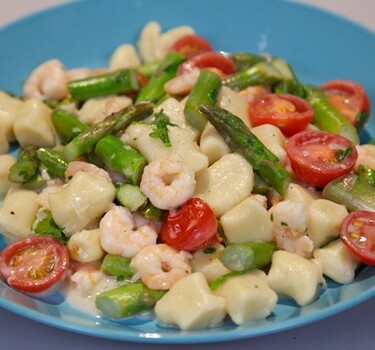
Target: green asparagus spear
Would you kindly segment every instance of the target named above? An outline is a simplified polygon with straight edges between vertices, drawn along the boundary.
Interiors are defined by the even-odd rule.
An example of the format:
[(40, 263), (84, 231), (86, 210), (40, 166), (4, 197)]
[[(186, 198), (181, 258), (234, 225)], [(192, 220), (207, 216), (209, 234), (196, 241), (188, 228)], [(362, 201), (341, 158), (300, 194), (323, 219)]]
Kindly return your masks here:
[(143, 170), (147, 162), (143, 155), (141, 155), (138, 151), (123, 143), (120, 139), (113, 135), (107, 135), (97, 142), (95, 149), (95, 153), (106, 165), (110, 169), (123, 175), (134, 185), (139, 185), (143, 171)]
[(102, 262), (101, 269), (104, 272), (108, 274), (119, 278), (120, 279), (130, 278), (134, 275), (135, 271), (130, 267), (131, 258), (128, 258), (116, 255), (106, 254)]
[(368, 167), (361, 164), (360, 164), (357, 171), (358, 176), (364, 180), (372, 186), (375, 187), (375, 169), (371, 168)]
[[(122, 205), (126, 207), (131, 211), (136, 211), (141, 208), (145, 206), (147, 202), (147, 198), (142, 192), (138, 186), (130, 184), (122, 184), (117, 186), (116, 187), (116, 198), (118, 202)], [(96, 145), (98, 146), (101, 141)]]
[(221, 85), (221, 81), (220, 77), (216, 74), (208, 70), (201, 70), (201, 71), (197, 81), (192, 90), (186, 102), (184, 109), (184, 114), (187, 122), (195, 128), (199, 130), (203, 130), (207, 122), (207, 117), (199, 110), (200, 104), (214, 105), (216, 102), (218, 94), (220, 90)]
[(37, 147), (33, 145), (29, 145), (22, 148), (19, 153), (17, 162), (10, 167), (9, 174), (9, 180), (16, 183), (25, 183), (33, 179), (36, 175), (38, 171), (39, 163), (37, 156)]
[(359, 139), (357, 131), (355, 127), (332, 105), (325, 96), (323, 92), (318, 88), (310, 86), (305, 86), (306, 93), (306, 97), (307, 101), (311, 104), (314, 110), (314, 115), (312, 123), (316, 125), (319, 129), (336, 134), (340, 135), (347, 138), (355, 144), (359, 144)]
[(157, 103), (161, 101), (165, 94), (164, 84), (175, 76), (179, 65), (186, 59), (181, 54), (175, 53), (171, 53), (161, 62), (158, 68), (151, 77), (147, 84), (142, 88), (139, 94), (136, 99), (136, 102), (147, 101)]
[(257, 268), (262, 268), (268, 265), (271, 261), (272, 256), (276, 248), (275, 244), (271, 242), (259, 241), (255, 241), (253, 242), (233, 243), (229, 245), (225, 248), (221, 254), (220, 259), (223, 264), (230, 270), (239, 272), (246, 271)]
[(165, 211), (161, 209), (156, 207), (149, 201), (148, 201), (145, 207), (141, 209), (141, 212), (144, 217), (149, 219), (159, 221), (163, 218)]
[(83, 123), (76, 117), (67, 111), (60, 108), (55, 108), (52, 113), (52, 121), (57, 132), (63, 144), (70, 142), (74, 137), (83, 132), (88, 130), (90, 128)]
[(277, 84), (274, 89), (276, 93), (287, 93), (295, 95), (305, 99), (306, 93), (304, 86), (300, 83), (291, 67), (288, 62), (281, 58), (276, 57), (271, 59), (271, 63), (280, 73), (282, 76), (282, 81)]
[(327, 184), (323, 190), (322, 195), (324, 199), (327, 199), (342, 205), (345, 205), (349, 211), (362, 210), (375, 211), (375, 188), (355, 174), (350, 174), (341, 176)]
[(214, 291), (216, 290), (229, 279), (233, 277), (239, 276), (243, 274), (244, 274), (245, 271), (232, 271), (230, 272), (225, 274), (219, 277), (210, 283), (209, 286), (212, 291)]
[(42, 176), (40, 172), (38, 171), (34, 177), (30, 180), (22, 184), (22, 188), (31, 190), (38, 193), (42, 191), (47, 185), (47, 181), (46, 178)]
[(96, 143), (103, 137), (109, 134), (117, 132), (125, 128), (133, 121), (140, 120), (145, 118), (152, 114), (153, 110), (153, 104), (145, 102), (129, 106), (109, 116), (101, 122), (94, 124), (90, 129), (85, 132), (83, 132), (77, 136), (69, 143), (64, 148), (64, 155), (67, 162), (77, 159), (81, 155), (91, 152), (94, 148)]
[(145, 63), (141, 65), (136, 68), (136, 71), (140, 73), (146, 77), (149, 78), (154, 74), (159, 67), (161, 62), (157, 61), (155, 62)]
[(234, 90), (242, 90), (250, 86), (261, 85), (272, 85), (279, 82), (283, 80), (281, 73), (269, 62), (260, 62), (250, 67), (235, 73), (222, 80), (222, 84), (229, 87)]
[(64, 160), (61, 152), (52, 149), (46, 148), (41, 148), (37, 150), (37, 157), (50, 175), (59, 177), (64, 178), (67, 165), (66, 161)]
[(87, 78), (70, 81), (68, 84), (68, 90), (72, 97), (76, 101), (84, 101), (94, 97), (105, 96), (114, 94), (127, 93), (138, 91), (139, 85), (137, 74), (133, 69), (123, 69), (125, 70), (116, 71), (100, 75)]
[(263, 178), (277, 191), (284, 197), (290, 180), (289, 174), (280, 164), (277, 157), (270, 151), (263, 144), (250, 130), (241, 119), (229, 112), (221, 108), (213, 106), (202, 105), (200, 109), (211, 123), (222, 136), (232, 150), (242, 155), (252, 166), (259, 174)]
[(233, 61), (236, 67), (236, 70), (239, 71), (246, 69), (260, 62), (265, 61), (265, 57), (260, 56), (245, 52), (236, 52), (234, 53), (229, 55), (229, 56)]
[(165, 293), (165, 291), (154, 290), (150, 289), (141, 283), (133, 283), (131, 284), (126, 284), (122, 286), (102, 293), (97, 296), (95, 301), (96, 307), (108, 317), (113, 319), (117, 319), (127, 317), (143, 311), (151, 309), (155, 304)]
[(253, 188), (252, 193), (256, 194), (260, 194), (265, 195), (269, 192), (270, 188), (269, 184), (257, 173), (254, 173), (254, 184)]

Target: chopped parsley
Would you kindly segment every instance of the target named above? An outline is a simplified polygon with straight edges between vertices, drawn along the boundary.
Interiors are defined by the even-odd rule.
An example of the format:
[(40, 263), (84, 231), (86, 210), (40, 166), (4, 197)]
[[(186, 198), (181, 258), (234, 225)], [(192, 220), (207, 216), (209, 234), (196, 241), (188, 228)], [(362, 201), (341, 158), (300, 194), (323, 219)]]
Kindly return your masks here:
[(204, 254), (211, 254), (215, 252), (216, 250), (216, 248), (214, 247), (210, 247), (208, 248), (207, 248), (203, 250)]
[(169, 138), (168, 127), (169, 126), (178, 126), (175, 124), (171, 123), (167, 115), (165, 115), (162, 109), (158, 114), (155, 115), (155, 120), (150, 124), (154, 127), (152, 131), (149, 135), (154, 138), (159, 138), (163, 143), (166, 147), (171, 147), (171, 143)]
[(345, 158), (351, 154), (353, 150), (353, 148), (354, 147), (350, 146), (345, 149), (346, 150), (340, 149), (335, 152), (335, 156), (338, 162), (342, 162)]

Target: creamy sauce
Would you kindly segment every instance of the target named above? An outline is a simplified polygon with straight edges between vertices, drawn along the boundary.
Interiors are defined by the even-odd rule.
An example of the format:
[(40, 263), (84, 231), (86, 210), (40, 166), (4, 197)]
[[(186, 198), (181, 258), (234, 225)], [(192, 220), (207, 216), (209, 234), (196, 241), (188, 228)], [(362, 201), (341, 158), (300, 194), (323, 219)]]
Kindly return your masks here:
[(95, 303), (96, 296), (102, 292), (113, 289), (122, 285), (114, 277), (105, 275), (105, 274), (99, 271), (96, 271), (97, 275), (94, 281), (90, 275), (88, 271), (82, 283), (77, 283), (71, 280), (65, 284), (61, 291), (64, 295), (66, 301), (70, 306), (87, 314), (98, 315), (100, 314), (99, 310), (96, 308)]

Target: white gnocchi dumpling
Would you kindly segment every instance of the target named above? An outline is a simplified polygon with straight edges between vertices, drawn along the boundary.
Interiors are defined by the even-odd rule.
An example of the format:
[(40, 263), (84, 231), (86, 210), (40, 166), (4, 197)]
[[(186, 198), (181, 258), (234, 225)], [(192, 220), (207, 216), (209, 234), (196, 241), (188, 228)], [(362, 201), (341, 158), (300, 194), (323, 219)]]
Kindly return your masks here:
[(154, 309), (157, 319), (163, 322), (176, 325), (183, 330), (187, 330), (201, 328), (211, 326), (219, 323), (226, 317), (226, 312), (225, 299), (212, 293), (203, 274), (199, 272), (195, 272), (177, 281), (172, 287), (156, 304)]
[(271, 266), (267, 278), (270, 287), (280, 295), (289, 297), (295, 300), (298, 305), (303, 306), (312, 302), (316, 296), (319, 283), (322, 282), (322, 272), (319, 264), (293, 253), (281, 250), (278, 250), (273, 254)]
[(73, 260), (81, 262), (93, 262), (98, 260), (102, 258), (105, 253), (101, 246), (100, 241), (100, 232), (98, 228), (96, 229), (79, 231), (73, 234), (68, 241), (67, 245), (70, 255)]
[(146, 24), (142, 30), (138, 42), (138, 46), (140, 55), (143, 62), (154, 62), (165, 58), (168, 53), (170, 48), (176, 40), (186, 35), (190, 34), (194, 34), (194, 29), (189, 26), (182, 26), (170, 29), (164, 33), (162, 33), (160, 25), (156, 22), (153, 21)]
[(9, 142), (15, 141), (15, 137), (13, 127), (15, 121), (18, 116), (18, 112), (23, 103), (21, 99), (11, 96), (3, 91), (0, 91), (0, 129), (4, 135), (5, 139)]
[(246, 198), (250, 196), (254, 182), (254, 174), (251, 165), (241, 156), (235, 153), (231, 153), (224, 156), (208, 168), (197, 174), (196, 181), (196, 187), (194, 196), (201, 198), (209, 204), (217, 217), (221, 217), (226, 212)]
[(129, 125), (125, 133), (121, 138), (122, 141), (137, 149), (147, 160), (149, 162), (156, 160), (168, 155), (177, 154), (181, 159), (184, 165), (191, 169), (196, 173), (208, 167), (208, 160), (207, 156), (200, 152), (199, 146), (195, 140), (195, 136), (189, 130), (175, 126), (169, 127), (169, 138), (171, 143), (171, 147), (166, 147), (160, 139), (151, 137), (150, 134), (153, 130), (151, 126), (139, 123)]
[(103, 120), (109, 115), (122, 109), (132, 104), (132, 100), (126, 96), (111, 96), (107, 97), (100, 97), (94, 98), (87, 100), (77, 112), (78, 119), (85, 124), (90, 125)]
[(249, 128), (251, 127), (250, 120), (248, 116), (248, 103), (245, 97), (239, 93), (225, 86), (220, 89), (217, 100), (217, 105), (222, 108), (230, 112), (241, 119)]
[(343, 220), (348, 214), (346, 207), (326, 199), (317, 199), (310, 205), (309, 210), (307, 228), (307, 233), (309, 237), (313, 242), (315, 248), (319, 247), (328, 241), (328, 240), (338, 236), (340, 232), (340, 226)]
[(200, 139), (200, 143), (199, 144), (201, 152), (208, 157), (209, 165), (211, 165), (225, 155), (231, 153), (231, 151), (229, 147), (225, 141), (222, 137), (217, 131), (213, 125), (207, 122), (205, 127), (202, 132)]
[(267, 210), (255, 196), (250, 196), (250, 197), (241, 202), (231, 209), (223, 214), (220, 219), (220, 222), (224, 231), (225, 235), (231, 243), (236, 243), (260, 240), (265, 241), (271, 241), (273, 234), (273, 225), (269, 214)]
[(289, 200), (295, 202), (303, 202), (309, 207), (314, 201), (314, 200), (318, 199), (318, 195), (314, 192), (313, 191), (303, 187), (301, 185), (294, 183), (290, 183), (287, 188), (286, 193), (285, 200)]
[(190, 263), (193, 272), (199, 272), (203, 274), (208, 283), (210, 283), (227, 273), (232, 272), (228, 268), (224, 266), (220, 259), (221, 252), (224, 250), (224, 246), (220, 244), (213, 245), (214, 251), (209, 253), (204, 251), (200, 250), (194, 253)]
[(63, 228), (64, 232), (68, 237), (74, 234), (74, 233), (83, 229), (90, 223), (94, 221), (102, 215), (108, 209), (115, 197), (115, 189), (112, 183), (103, 177), (95, 173), (78, 171), (72, 178), (67, 185), (63, 186), (59, 191), (48, 195), (48, 201), (51, 212), (56, 224)]
[(110, 58), (109, 65), (109, 70), (115, 70), (131, 68), (135, 68), (141, 65), (141, 61), (136, 50), (134, 46), (130, 44), (122, 44), (116, 48), (116, 49), (112, 54)]
[(242, 325), (248, 322), (265, 318), (271, 314), (278, 301), (277, 293), (269, 287), (266, 274), (260, 270), (254, 270), (243, 275), (228, 278), (214, 293), (224, 298), (226, 302), (226, 308), (229, 315), (234, 322), (238, 325)]
[(186, 120), (184, 113), (184, 108), (185, 104), (172, 97), (162, 102), (155, 110), (155, 114), (161, 112), (162, 110), (164, 114), (168, 116), (170, 123), (175, 124), (181, 128), (188, 130), (194, 135), (194, 139), (197, 140), (200, 133), (197, 129), (193, 128)]
[(274, 154), (276, 155), (279, 160), (280, 164), (285, 166), (287, 162), (287, 157), (285, 149), (285, 137), (280, 130), (280, 129), (273, 125), (269, 124), (264, 124), (259, 126), (251, 128), (251, 132)]
[(22, 104), (18, 111), (18, 116), (14, 123), (14, 131), (16, 138), (22, 147), (31, 144), (41, 147), (54, 147), (56, 139), (56, 134), (52, 123), (51, 116), (52, 110), (43, 102), (36, 99), (30, 99)]
[(355, 271), (359, 264), (359, 263), (349, 252), (340, 238), (325, 246), (314, 251), (314, 258), (321, 264), (323, 273), (325, 275), (333, 280), (338, 283), (345, 284), (352, 282), (355, 276)]
[(8, 192), (0, 209), (0, 230), (7, 238), (10, 241), (20, 238), (26, 237), (30, 232), (39, 207), (37, 200), (38, 194), (30, 190), (17, 188), (11, 188)]

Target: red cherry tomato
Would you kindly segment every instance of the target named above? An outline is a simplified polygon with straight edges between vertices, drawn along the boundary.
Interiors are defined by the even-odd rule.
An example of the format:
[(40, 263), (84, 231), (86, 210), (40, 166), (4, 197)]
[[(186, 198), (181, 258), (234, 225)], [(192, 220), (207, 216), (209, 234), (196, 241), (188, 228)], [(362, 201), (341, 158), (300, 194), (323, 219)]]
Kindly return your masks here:
[(208, 204), (199, 198), (191, 198), (177, 210), (171, 210), (164, 219), (161, 231), (161, 238), (163, 242), (179, 250), (193, 251), (205, 246), (204, 244), (212, 239), (216, 234), (218, 226), (217, 220), (213, 211)]
[(375, 265), (375, 212), (361, 211), (354, 211), (347, 216), (343, 221), (341, 225), (341, 237), (344, 243), (352, 255), (357, 259), (366, 264)]
[(368, 119), (370, 112), (370, 106), (369, 99), (363, 87), (359, 83), (349, 80), (335, 80), (327, 82), (321, 86), (325, 93), (328, 99), (335, 107), (342, 114), (355, 126), (362, 126)]
[(342, 175), (349, 173), (353, 168), (356, 162), (358, 156), (357, 151), (353, 143), (344, 137), (326, 132), (320, 131), (302, 131), (289, 138), (286, 143), (286, 151), (289, 158), (293, 170), (297, 177), (306, 183), (313, 186), (322, 187), (332, 180)]
[(305, 129), (312, 119), (313, 117), (313, 110), (310, 104), (301, 98), (290, 94), (267, 94), (255, 100), (249, 105), (248, 112), (250, 121), (253, 127), (264, 124), (271, 124), (276, 126), (287, 136), (293, 135)]
[(189, 59), (181, 64), (178, 71), (178, 74), (182, 74), (190, 72), (195, 68), (201, 69), (208, 68), (215, 68), (219, 70), (226, 75), (233, 74), (236, 70), (233, 60), (223, 54), (216, 52), (204, 52)]
[(44, 291), (63, 278), (64, 275), (69, 266), (69, 254), (67, 249), (60, 241), (50, 236), (36, 235), (21, 239), (16, 241), (7, 246), (0, 254), (0, 272), (3, 277), (10, 286), (21, 291), (34, 293)]
[(176, 40), (171, 47), (171, 52), (177, 52), (183, 55), (187, 58), (190, 58), (204, 52), (212, 51), (212, 48), (209, 42), (204, 38), (197, 35), (191, 34), (182, 37)]

